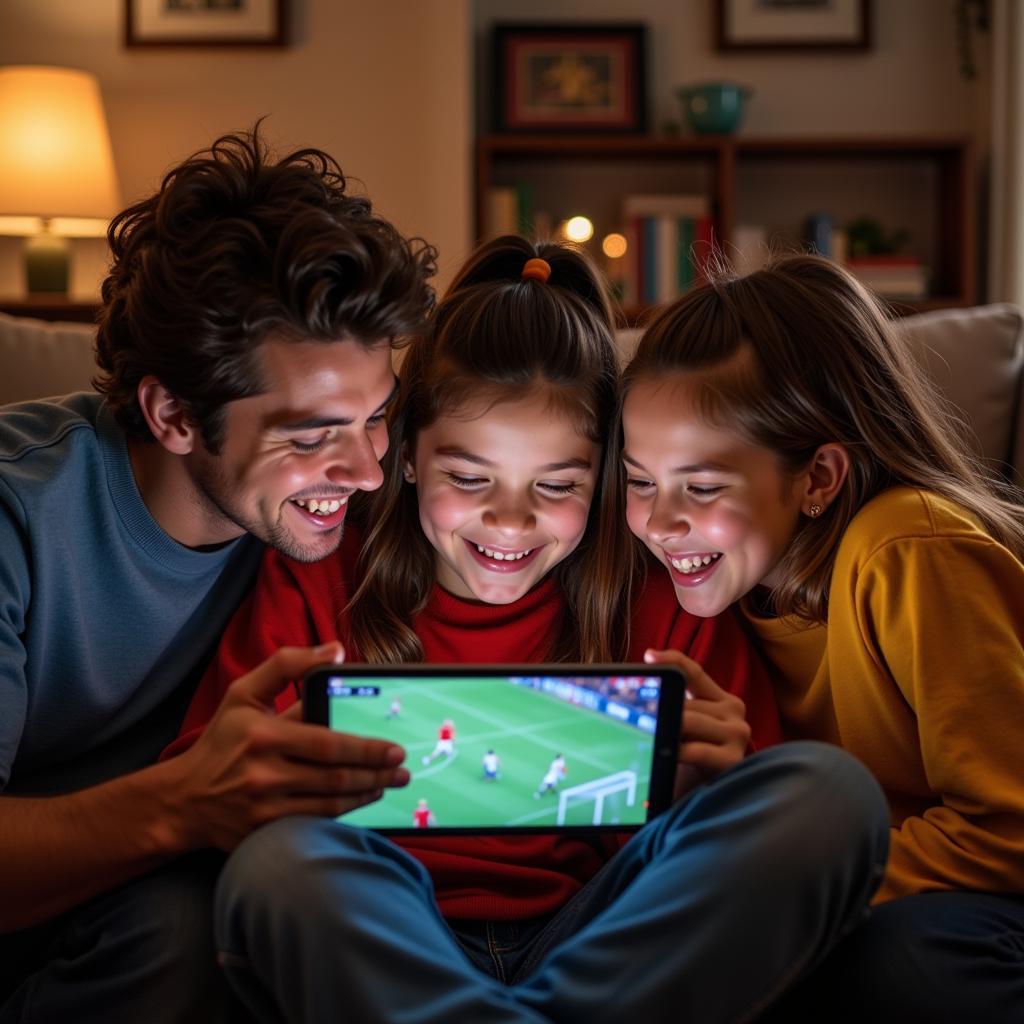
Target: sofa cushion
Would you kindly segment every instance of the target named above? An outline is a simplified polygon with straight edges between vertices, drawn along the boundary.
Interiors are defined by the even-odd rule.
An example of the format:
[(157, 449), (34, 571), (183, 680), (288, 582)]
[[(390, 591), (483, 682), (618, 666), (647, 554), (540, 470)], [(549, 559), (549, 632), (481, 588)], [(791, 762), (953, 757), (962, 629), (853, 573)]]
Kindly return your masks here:
[(915, 354), (948, 398), (963, 411), (975, 434), (976, 450), (1004, 474), (1014, 464), (1020, 469), (1024, 456), (1024, 412), (1020, 409), (1024, 385), (1024, 314), (1020, 308), (1005, 303), (961, 309), (946, 309), (915, 315), (900, 321)]
[(76, 323), (50, 322), (29, 318), (16, 317), (0, 313), (0, 394), (0, 404), (65, 394), (91, 388), (90, 380), (97, 372), (93, 347), (96, 330), (94, 325)]

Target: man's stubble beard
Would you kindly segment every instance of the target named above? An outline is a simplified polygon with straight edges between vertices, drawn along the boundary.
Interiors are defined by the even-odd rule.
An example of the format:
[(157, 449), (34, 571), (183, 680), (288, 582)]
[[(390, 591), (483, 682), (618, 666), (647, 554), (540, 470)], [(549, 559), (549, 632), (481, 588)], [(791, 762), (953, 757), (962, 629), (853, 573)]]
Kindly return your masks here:
[(192, 486), (186, 499), (196, 506), (200, 515), (209, 520), (216, 520), (211, 526), (230, 523), (295, 561), (310, 563), (321, 560), (335, 552), (340, 545), (343, 533), (344, 523), (323, 535), (324, 546), (303, 545), (281, 521), (280, 509), (276, 520), (252, 519), (231, 501), (234, 489), (216, 462), (204, 462), (192, 478)]

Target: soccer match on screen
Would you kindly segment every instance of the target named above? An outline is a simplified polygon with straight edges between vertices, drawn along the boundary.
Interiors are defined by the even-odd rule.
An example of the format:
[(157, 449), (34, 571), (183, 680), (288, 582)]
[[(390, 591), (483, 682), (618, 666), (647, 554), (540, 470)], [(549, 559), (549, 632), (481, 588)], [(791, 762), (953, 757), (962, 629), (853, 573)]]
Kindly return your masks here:
[(643, 676), (547, 677), (347, 678), (338, 675), (328, 682), (329, 726), (335, 730), (389, 739), (404, 746), (412, 779), (406, 788), (387, 791), (380, 801), (342, 816), (345, 822), (376, 829), (456, 828), (556, 828), (566, 826), (631, 826), (645, 823), (649, 778), (656, 727), (660, 679)]

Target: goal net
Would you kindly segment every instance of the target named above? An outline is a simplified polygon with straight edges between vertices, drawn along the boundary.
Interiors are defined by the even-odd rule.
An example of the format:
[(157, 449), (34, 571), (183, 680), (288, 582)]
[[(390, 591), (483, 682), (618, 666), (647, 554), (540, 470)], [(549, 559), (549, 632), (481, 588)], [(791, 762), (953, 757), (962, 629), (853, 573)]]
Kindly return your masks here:
[(605, 801), (610, 796), (625, 791), (627, 806), (634, 806), (636, 798), (637, 776), (634, 771), (625, 770), (575, 786), (560, 791), (557, 815), (557, 825), (565, 824), (566, 815), (570, 808), (592, 801), (594, 805), (593, 809), (592, 824), (597, 825), (602, 823)]

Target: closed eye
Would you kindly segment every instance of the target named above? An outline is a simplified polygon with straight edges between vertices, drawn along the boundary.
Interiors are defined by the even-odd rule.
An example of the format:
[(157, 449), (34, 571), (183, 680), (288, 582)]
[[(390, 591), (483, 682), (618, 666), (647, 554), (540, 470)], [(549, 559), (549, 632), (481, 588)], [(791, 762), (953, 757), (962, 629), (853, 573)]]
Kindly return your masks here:
[(468, 489), (478, 487), (487, 483), (486, 478), (461, 475), (449, 471), (444, 474), (450, 482), (456, 486)]
[(654, 487), (653, 482), (647, 479), (632, 477), (627, 477), (626, 484), (627, 488), (639, 493), (644, 492)]
[(580, 484), (577, 482), (541, 482), (536, 485), (541, 489), (551, 494), (562, 495), (570, 494), (578, 491)]
[(698, 497), (709, 497), (725, 489), (725, 485), (715, 485), (705, 486), (690, 484), (687, 489), (692, 494)]
[(305, 454), (318, 452), (326, 443), (329, 436), (325, 435), (313, 442), (305, 442), (292, 438), (291, 444), (295, 451)]

